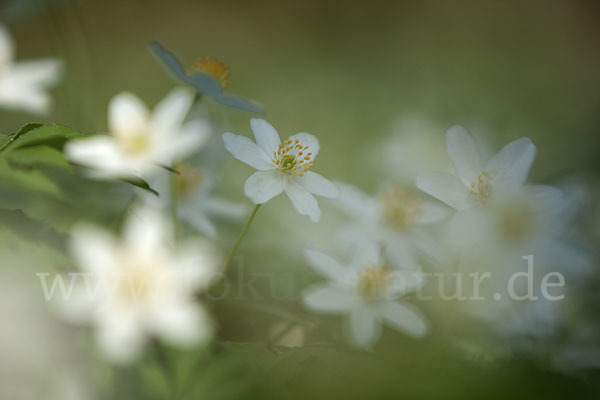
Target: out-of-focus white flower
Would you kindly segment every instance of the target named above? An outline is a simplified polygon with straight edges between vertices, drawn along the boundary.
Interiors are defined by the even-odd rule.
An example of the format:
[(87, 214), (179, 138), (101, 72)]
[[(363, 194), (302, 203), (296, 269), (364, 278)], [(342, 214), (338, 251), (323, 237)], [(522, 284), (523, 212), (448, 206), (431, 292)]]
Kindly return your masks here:
[(339, 204), (355, 219), (340, 229), (338, 235), (341, 240), (342, 244), (352, 246), (365, 241), (373, 241), (382, 244), (387, 258), (397, 265), (407, 268), (414, 268), (418, 263), (419, 255), (423, 254), (436, 258), (436, 252), (433, 240), (424, 228), (430, 226), (443, 219), (448, 213), (448, 209), (444, 206), (427, 200), (423, 200), (407, 190), (397, 186), (391, 186), (380, 192), (378, 196), (371, 197), (354, 186), (342, 183), (336, 183), (340, 189)]
[(422, 337), (427, 331), (427, 325), (424, 318), (415, 306), (398, 299), (402, 295), (415, 290), (424, 284), (424, 275), (418, 270), (406, 270), (392, 269), (382, 260), (380, 246), (368, 242), (358, 247), (352, 261), (345, 266), (329, 255), (313, 250), (307, 250), (306, 255), (308, 261), (314, 269), (330, 280), (328, 283), (310, 288), (304, 295), (305, 305), (318, 313), (349, 314), (349, 331), (353, 344), (363, 348), (370, 348), (380, 337), (382, 321), (393, 328), (413, 337)]
[(402, 116), (395, 124), (392, 132), (375, 150), (373, 165), (382, 165), (385, 173), (389, 174), (397, 181), (405, 185), (414, 185), (414, 179), (418, 174), (430, 171), (452, 172), (452, 165), (444, 146), (443, 129), (427, 117), (416, 114)]
[(118, 241), (103, 231), (88, 227), (75, 230), (71, 243), (72, 254), (84, 273), (84, 280), (62, 306), (65, 316), (77, 322), (90, 322), (95, 326), (97, 341), (106, 356), (115, 362), (130, 362), (141, 352), (148, 336), (156, 336), (178, 346), (192, 346), (208, 339), (212, 331), (212, 322), (202, 306), (194, 301), (193, 293), (207, 287), (215, 276), (218, 262), (205, 244), (195, 242), (181, 248), (173, 248), (171, 226), (154, 210), (146, 208), (133, 213), (126, 223), (123, 240)]
[(50, 96), (46, 93), (47, 89), (56, 84), (60, 77), (61, 62), (57, 59), (46, 59), (22, 62), (14, 62), (15, 52), (14, 43), (9, 33), (4, 26), (0, 24), (0, 108), (15, 109), (20, 109), (34, 113), (48, 113), (51, 102)]
[(0, 318), (2, 322), (0, 333), (0, 351), (2, 358), (0, 365), (0, 399), (29, 400), (45, 399), (52, 400), (78, 400), (95, 398), (92, 382), (92, 374), (88, 367), (90, 362), (84, 354), (84, 348), (78, 344), (75, 334), (54, 317), (42, 297), (39, 283), (31, 279), (34, 273), (30, 258), (19, 252), (13, 255), (4, 253), (0, 262)]
[(177, 167), (179, 174), (174, 177), (175, 181), (179, 204), (177, 208), (178, 216), (200, 232), (209, 237), (213, 238), (217, 236), (217, 228), (213, 222), (213, 218), (217, 218), (238, 219), (246, 216), (249, 210), (247, 205), (232, 201), (215, 195), (214, 192), (215, 178), (209, 170), (205, 168), (197, 168), (188, 164), (182, 164)]
[(508, 144), (486, 163), (482, 159), (480, 152), (472, 136), (463, 127), (455, 126), (448, 130), (446, 137), (447, 151), (455, 168), (456, 176), (440, 172), (420, 174), (415, 181), (420, 189), (444, 202), (457, 210), (469, 209), (485, 203), (498, 192), (508, 188), (520, 187), (527, 178), (536, 153), (536, 146), (527, 138), (520, 138)]
[(256, 204), (262, 204), (285, 191), (296, 209), (300, 214), (309, 216), (311, 222), (319, 222), (321, 214), (318, 204), (313, 194), (325, 197), (334, 198), (338, 196), (338, 188), (328, 180), (315, 172), (310, 171), (320, 147), (316, 137), (307, 133), (299, 133), (292, 136), (282, 143), (278, 134), (274, 127), (266, 121), (261, 119), (251, 119), (251, 127), (256, 139), (256, 144), (246, 137), (228, 133), (223, 134), (223, 138), (226, 149), (237, 159), (258, 170), (246, 180), (244, 189), (246, 195)]
[(110, 135), (98, 135), (91, 138), (71, 141), (65, 146), (65, 152), (74, 162), (90, 168), (93, 176), (100, 178), (148, 178), (162, 165), (167, 166), (193, 153), (205, 144), (210, 135), (210, 125), (200, 118), (184, 123), (194, 98), (189, 91), (177, 87), (163, 100), (157, 106), (151, 114), (141, 100), (133, 94), (126, 92), (118, 94), (110, 101), (108, 114)]

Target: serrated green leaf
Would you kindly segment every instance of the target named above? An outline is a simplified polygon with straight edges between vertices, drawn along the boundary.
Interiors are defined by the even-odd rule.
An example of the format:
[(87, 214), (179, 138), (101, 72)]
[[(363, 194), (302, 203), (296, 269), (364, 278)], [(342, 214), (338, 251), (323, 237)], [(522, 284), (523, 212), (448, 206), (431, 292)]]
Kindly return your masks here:
[(0, 152), (5, 152), (13, 151), (20, 148), (37, 145), (45, 145), (61, 149), (65, 142), (71, 139), (75, 138), (88, 136), (88, 134), (82, 133), (65, 126), (59, 125), (50, 125), (28, 124), (18, 132), (10, 136), (9, 140), (0, 148)]

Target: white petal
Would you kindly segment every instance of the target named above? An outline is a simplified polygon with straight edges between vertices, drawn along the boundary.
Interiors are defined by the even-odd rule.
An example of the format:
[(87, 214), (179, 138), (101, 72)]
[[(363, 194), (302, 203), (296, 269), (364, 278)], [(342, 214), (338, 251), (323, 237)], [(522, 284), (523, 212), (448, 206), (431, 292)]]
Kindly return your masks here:
[(392, 263), (393, 266), (408, 269), (416, 268), (417, 262), (414, 253), (415, 251), (411, 242), (408, 242), (405, 236), (401, 235), (394, 235), (386, 239), (385, 246), (385, 252), (387, 260)]
[(258, 171), (251, 175), (246, 181), (244, 187), (245, 195), (251, 199), (256, 204), (262, 204), (268, 201), (282, 192), (284, 184), (283, 181), (283, 177), (279, 171)]
[(216, 227), (205, 214), (197, 210), (190, 210), (184, 212), (182, 211), (180, 212), (181, 218), (190, 224), (190, 225), (203, 234), (214, 239), (217, 235), (217, 231)]
[(303, 301), (306, 306), (312, 310), (323, 313), (343, 313), (350, 310), (356, 300), (350, 288), (335, 286), (321, 286), (309, 288), (303, 295)]
[(84, 271), (96, 274), (101, 274), (110, 271), (114, 264), (114, 259), (116, 250), (113, 238), (105, 232), (92, 227), (84, 226), (74, 228), (69, 245), (70, 251), (81, 269)]
[(388, 325), (412, 337), (423, 337), (427, 332), (427, 325), (423, 316), (417, 308), (405, 302), (386, 301), (382, 303), (380, 310), (382, 317), (384, 318)]
[(149, 207), (141, 207), (133, 210), (126, 220), (123, 231), (123, 238), (129, 245), (131, 250), (141, 257), (151, 257), (173, 241), (173, 232), (172, 227), (168, 221), (160, 214), (160, 212)]
[(211, 131), (209, 126), (206, 121), (200, 120), (195, 120), (187, 123), (181, 128), (178, 135), (174, 135), (171, 130), (171, 137), (166, 137), (167, 143), (165, 143), (163, 151), (168, 150), (165, 153), (166, 159), (162, 160), (156, 160), (171, 164), (174, 161), (178, 161), (196, 152), (206, 144), (210, 138)]
[(6, 28), (2, 25), (0, 25), (0, 66), (9, 63), (13, 60), (14, 56), (14, 45), (13, 40), (10, 34)]
[(360, 244), (357, 244), (353, 257), (352, 262), (352, 266), (358, 270), (361, 270), (367, 267), (379, 266), (381, 261), (381, 246), (371, 241)]
[(107, 357), (116, 363), (123, 364), (133, 362), (141, 351), (146, 341), (143, 333), (137, 323), (137, 321), (130, 312), (116, 312), (116, 310), (106, 310), (96, 331), (96, 338), (101, 349)]
[(373, 198), (355, 186), (336, 181), (335, 183), (339, 190), (339, 195), (336, 204), (340, 204), (346, 211), (353, 216), (365, 216), (365, 219), (375, 219), (378, 213), (378, 202)]
[(390, 282), (386, 294), (391, 298), (403, 295), (422, 287), (425, 282), (425, 274), (419, 269), (415, 269), (413, 270), (393, 270), (390, 275)]
[(235, 158), (258, 170), (271, 170), (275, 168), (274, 164), (264, 151), (248, 138), (244, 136), (237, 135), (228, 132), (223, 134), (223, 139), (225, 147)]
[(379, 339), (381, 332), (381, 325), (372, 312), (367, 306), (360, 304), (353, 308), (350, 317), (350, 329), (351, 337), (355, 345), (362, 348), (369, 348)]
[(470, 185), (470, 183), (476, 181), (478, 176), (483, 171), (483, 164), (479, 150), (475, 141), (471, 135), (462, 127), (457, 125), (450, 128), (446, 134), (446, 140), (447, 150), (455, 169), (457, 175), (465, 185)]
[(204, 200), (203, 204), (207, 212), (222, 217), (226, 218), (235, 219), (241, 218), (248, 214), (249, 208), (247, 204), (243, 204), (238, 202), (231, 201), (220, 197), (213, 196)]
[(449, 215), (449, 209), (441, 204), (436, 204), (432, 202), (426, 201), (422, 203), (422, 212), (416, 219), (416, 223), (420, 225), (428, 225), (433, 224), (440, 221)]
[(152, 312), (149, 322), (153, 331), (157, 333), (161, 338), (170, 343), (177, 346), (187, 347), (197, 345), (209, 339), (213, 331), (213, 324), (206, 310), (199, 305), (174, 303), (172, 304), (164, 304)]
[(39, 60), (20, 62), (14, 64), (9, 67), (10, 80), (15, 82), (15, 84), (24, 88), (36, 89), (40, 90), (52, 86), (59, 80), (61, 73), (61, 69), (62, 63), (57, 59), (43, 59)]
[(65, 153), (72, 162), (97, 170), (95, 176), (99, 177), (114, 178), (136, 177), (139, 171), (133, 169), (125, 154), (121, 150), (113, 138), (102, 135), (98, 135), (88, 139), (73, 140), (67, 143), (64, 148)]
[(51, 99), (48, 94), (40, 90), (35, 90), (14, 85), (14, 82), (9, 82), (8, 79), (0, 79), (0, 108), (3, 108), (11, 110), (24, 110), (31, 113), (38, 114), (47, 114), (50, 109)]
[(273, 126), (264, 119), (253, 118), (250, 122), (252, 130), (256, 139), (256, 143), (267, 155), (271, 156), (273, 152), (277, 150), (279, 145), (281, 142), (280, 138), (277, 132)]
[(416, 179), (416, 184), (418, 188), (441, 201), (458, 210), (466, 209), (470, 207), (474, 204), (466, 187), (457, 180), (454, 176), (443, 173), (431, 172), (419, 175)]
[(128, 137), (130, 135), (138, 135), (143, 133), (148, 134), (148, 123), (150, 115), (148, 110), (141, 100), (136, 96), (128, 92), (123, 92), (113, 97), (109, 104), (109, 129), (112, 135)]
[(313, 250), (306, 250), (305, 253), (306, 259), (313, 268), (324, 276), (334, 281), (341, 282), (345, 282), (348, 275), (348, 270), (344, 267), (334, 258), (327, 254)]
[(302, 215), (307, 215), (313, 223), (319, 222), (321, 216), (321, 212), (317, 202), (310, 192), (309, 192), (299, 184), (290, 178), (291, 179), (284, 179), (284, 189), (297, 211)]
[(311, 171), (309, 171), (300, 176), (295, 177), (298, 183), (304, 187), (308, 191), (316, 195), (325, 197), (330, 198), (337, 198), (339, 195), (339, 191), (338, 187), (327, 179), (320, 175)]
[(489, 162), (487, 166), (488, 170), (498, 173), (494, 180), (496, 180), (515, 185), (520, 185), (524, 183), (527, 178), (530, 169), (533, 163), (537, 151), (535, 146), (529, 138), (520, 138), (504, 146)]
[(300, 145), (304, 146), (308, 146), (308, 149), (304, 150), (304, 154), (307, 155), (310, 153), (309, 159), (310, 161), (314, 160), (318, 153), (320, 149), (320, 145), (318, 139), (313, 135), (308, 133), (302, 132), (303, 133), (298, 133), (289, 137), (293, 144), (297, 138)]
[(162, 135), (169, 136), (174, 135), (181, 127), (188, 113), (193, 101), (193, 95), (188, 90), (181, 88), (175, 88), (157, 105), (152, 116), (153, 128)]

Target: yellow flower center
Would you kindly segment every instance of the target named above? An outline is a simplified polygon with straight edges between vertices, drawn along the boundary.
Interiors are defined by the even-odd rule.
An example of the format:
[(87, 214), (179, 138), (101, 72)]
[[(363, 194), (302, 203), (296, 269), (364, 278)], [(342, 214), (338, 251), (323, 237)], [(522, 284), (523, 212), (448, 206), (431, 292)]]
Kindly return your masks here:
[(272, 162), (277, 165), (275, 170), (292, 177), (296, 176), (301, 176), (313, 166), (313, 161), (311, 160), (312, 152), (308, 152), (309, 147), (301, 145), (297, 138), (293, 143), (291, 139), (287, 139), (283, 144), (279, 144), (278, 149), (273, 152)]
[(491, 197), (492, 193), (492, 182), (495, 175), (494, 171), (485, 171), (478, 175), (477, 180), (471, 183), (469, 190), (473, 198), (479, 202), (484, 203)]
[(126, 272), (121, 275), (117, 276), (118, 282), (117, 281), (116, 293), (123, 302), (135, 304), (146, 302), (152, 298), (158, 289), (160, 281), (159, 277), (155, 270), (147, 265), (138, 262), (134, 265), (126, 268)]
[(187, 163), (179, 164), (175, 167), (180, 174), (175, 175), (175, 187), (177, 192), (180, 196), (184, 198), (190, 196), (192, 193), (194, 188), (198, 187), (203, 182), (205, 178), (204, 174), (202, 170), (194, 167)]
[(359, 277), (358, 284), (358, 294), (364, 299), (370, 301), (382, 299), (386, 295), (386, 290), (390, 280), (390, 272), (388, 268), (384, 266), (374, 266), (372, 267), (368, 267), (364, 269)]
[(497, 227), (502, 238), (508, 242), (518, 243), (527, 238), (528, 235), (533, 231), (534, 219), (534, 211), (528, 204), (506, 204), (501, 208), (497, 214)]
[(215, 58), (211, 57), (201, 57), (188, 69), (188, 75), (197, 72), (203, 72), (211, 76), (218, 81), (223, 88), (227, 86), (229, 75), (229, 68), (223, 63), (219, 60)]
[(119, 143), (124, 150), (128, 153), (134, 155), (143, 153), (149, 149), (151, 143), (150, 138), (148, 134), (144, 132), (140, 132), (138, 133), (116, 134), (116, 138)]
[(395, 187), (389, 189), (382, 194), (381, 201), (384, 216), (386, 223), (395, 228), (400, 230), (412, 227), (417, 219), (423, 212), (422, 202), (410, 192), (399, 187)]

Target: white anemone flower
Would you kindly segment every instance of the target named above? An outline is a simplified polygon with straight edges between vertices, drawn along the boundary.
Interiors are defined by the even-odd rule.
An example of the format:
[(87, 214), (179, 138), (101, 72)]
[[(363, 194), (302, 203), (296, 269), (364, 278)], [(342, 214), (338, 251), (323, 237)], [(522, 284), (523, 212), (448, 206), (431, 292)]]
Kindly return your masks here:
[(59, 60), (53, 58), (21, 62), (14, 62), (15, 52), (14, 43), (12, 38), (4, 26), (0, 25), (0, 108), (13, 109), (19, 109), (38, 114), (48, 113), (51, 103), (51, 99), (46, 90), (56, 84), (60, 77), (61, 64)]
[(76, 288), (61, 306), (64, 316), (75, 322), (90, 323), (94, 326), (98, 345), (109, 359), (117, 363), (131, 362), (139, 355), (149, 337), (156, 337), (178, 346), (194, 346), (205, 341), (211, 336), (213, 324), (206, 310), (194, 300), (194, 293), (207, 287), (216, 276), (218, 265), (218, 258), (204, 242), (191, 242), (185, 247), (173, 248), (172, 228), (154, 209), (144, 208), (133, 213), (126, 222), (123, 238), (119, 241), (103, 231), (89, 227), (80, 227), (73, 232), (71, 250), (75, 260), (84, 273)]
[(258, 170), (247, 179), (244, 186), (245, 194), (256, 204), (262, 204), (285, 191), (297, 211), (302, 215), (307, 215), (312, 222), (319, 222), (321, 214), (318, 204), (313, 194), (330, 198), (338, 197), (338, 187), (322, 176), (309, 170), (313, 165), (320, 148), (318, 139), (313, 135), (306, 133), (299, 133), (291, 136), (282, 143), (278, 134), (274, 127), (266, 121), (261, 119), (251, 119), (251, 127), (257, 142), (252, 142), (249, 138), (231, 133), (224, 133), (223, 138), (226, 149), (237, 159)]
[(382, 245), (387, 259), (404, 268), (412, 268), (416, 267), (421, 256), (428, 256), (438, 259), (433, 238), (427, 228), (444, 219), (448, 214), (448, 208), (434, 201), (424, 200), (410, 191), (398, 186), (390, 186), (383, 190), (377, 196), (370, 196), (358, 188), (351, 185), (337, 182), (340, 192), (338, 204), (353, 217), (353, 221), (343, 226), (338, 233), (338, 237), (344, 246), (353, 246), (364, 241), (374, 241)]
[(110, 135), (99, 135), (89, 138), (71, 141), (65, 146), (65, 151), (72, 161), (84, 166), (91, 168), (91, 176), (108, 179), (119, 178), (142, 178), (147, 179), (157, 171), (160, 166), (170, 166), (175, 162), (193, 153), (206, 143), (210, 135), (210, 125), (200, 118), (184, 123), (193, 101), (193, 94), (183, 88), (175, 88), (165, 99), (161, 101), (151, 113), (140, 99), (131, 93), (123, 92), (117, 95), (110, 101), (108, 114)]
[(349, 332), (352, 343), (360, 348), (369, 348), (376, 343), (381, 333), (382, 322), (409, 336), (417, 338), (427, 334), (427, 324), (420, 311), (414, 306), (398, 298), (421, 287), (424, 282), (424, 275), (418, 270), (394, 270), (382, 260), (379, 245), (367, 242), (357, 248), (354, 259), (345, 266), (329, 255), (313, 250), (306, 251), (307, 260), (315, 270), (331, 281), (311, 288), (304, 294), (304, 304), (315, 312), (333, 314), (347, 314), (349, 318)]
[(521, 186), (526, 180), (535, 157), (536, 148), (529, 138), (520, 138), (506, 145), (492, 158), (488, 162), (484, 162), (474, 139), (465, 129), (459, 126), (454, 126), (447, 131), (446, 137), (447, 151), (455, 168), (456, 176), (445, 173), (435, 172), (420, 174), (415, 181), (420, 189), (456, 209), (461, 210), (469, 209), (486, 203), (496, 192), (509, 188)]

